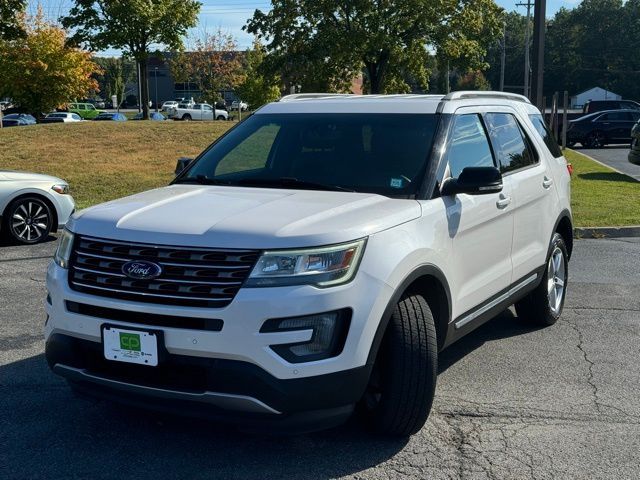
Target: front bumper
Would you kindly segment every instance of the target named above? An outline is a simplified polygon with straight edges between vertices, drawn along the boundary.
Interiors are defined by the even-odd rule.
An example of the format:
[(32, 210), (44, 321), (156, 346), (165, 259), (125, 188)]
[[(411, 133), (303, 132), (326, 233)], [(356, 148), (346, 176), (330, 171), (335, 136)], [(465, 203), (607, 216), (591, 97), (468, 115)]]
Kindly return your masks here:
[(636, 135), (632, 140), (631, 144), (631, 148), (628, 157), (628, 161), (631, 163), (640, 165), (640, 135)]
[(157, 368), (112, 362), (103, 359), (101, 344), (64, 335), (54, 334), (46, 342), (46, 358), (52, 370), (67, 379), (80, 393), (121, 403), (168, 412), (211, 419), (227, 423), (242, 424), (258, 429), (276, 427), (280, 430), (307, 431), (338, 425), (347, 419), (366, 388), (370, 372), (370, 366), (363, 367), (321, 376), (299, 379), (279, 380), (258, 367), (244, 362), (171, 355)]
[[(48, 319), (45, 329), (47, 360), (53, 370), (87, 393), (143, 406), (157, 406), (161, 409), (194, 412), (199, 416), (229, 417), (229, 411), (240, 416), (231, 420), (239, 424), (248, 415), (251, 422), (259, 415), (267, 422), (307, 424), (310, 418), (329, 426), (348, 415), (365, 391), (371, 367), (367, 361), (377, 328), (393, 292), (392, 288), (361, 270), (349, 284), (324, 289), (308, 286), (265, 288), (242, 288), (228, 307), (213, 309), (150, 304), (95, 296), (73, 290), (68, 285), (68, 271), (51, 262), (47, 274), (48, 299), (45, 303)], [(310, 330), (259, 332), (265, 320), (315, 314), (345, 308), (353, 310), (344, 349), (336, 357), (304, 363), (288, 363), (269, 346), (308, 341), (312, 334)], [(167, 357), (158, 368), (106, 361), (102, 354), (101, 329), (102, 324), (162, 331)], [(109, 309), (111, 318), (102, 318), (70, 311), (68, 301)], [(208, 324), (213, 320), (222, 321), (222, 329), (177, 328), (175, 318), (185, 318), (189, 325)], [(147, 322), (152, 314), (174, 322), (172, 327), (135, 323), (137, 314)], [(113, 317), (113, 310), (125, 312), (126, 322)], [(296, 420), (287, 420), (292, 416), (301, 417)]]

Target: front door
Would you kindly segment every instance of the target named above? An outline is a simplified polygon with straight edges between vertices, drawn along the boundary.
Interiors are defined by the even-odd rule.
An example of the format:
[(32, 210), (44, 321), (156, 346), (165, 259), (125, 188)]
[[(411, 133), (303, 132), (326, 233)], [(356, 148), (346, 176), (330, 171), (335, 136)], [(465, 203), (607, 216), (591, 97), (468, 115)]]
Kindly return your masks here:
[[(446, 207), (449, 234), (452, 240), (452, 256), (451, 261), (453, 276), (451, 283), (452, 295), (454, 296), (452, 318), (457, 318), (509, 287), (512, 277), (511, 253), (513, 232), (512, 197), (510, 181), (504, 182), (502, 192), (479, 195), (458, 194), (454, 197), (443, 197)], [(458, 110), (454, 116), (452, 129), (446, 153), (448, 176), (456, 178), (465, 167), (498, 165), (488, 138), (487, 131), (480, 115), (464, 108)]]

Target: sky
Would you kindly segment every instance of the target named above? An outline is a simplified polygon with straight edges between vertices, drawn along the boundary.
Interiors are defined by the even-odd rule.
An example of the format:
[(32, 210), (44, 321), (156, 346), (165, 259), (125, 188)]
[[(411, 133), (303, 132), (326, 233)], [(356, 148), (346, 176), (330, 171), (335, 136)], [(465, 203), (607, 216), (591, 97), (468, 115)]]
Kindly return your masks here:
[[(267, 0), (201, 0), (203, 5), (199, 17), (199, 24), (191, 34), (197, 36), (202, 30), (211, 31), (220, 28), (233, 34), (237, 41), (239, 49), (246, 49), (250, 47), (252, 42), (252, 36), (243, 31), (242, 27), (252, 15), (255, 9), (268, 10), (271, 2)], [(28, 7), (28, 13), (35, 13), (38, 4), (42, 5), (45, 14), (48, 18), (56, 19), (65, 14), (73, 4), (73, 0), (29, 0)], [(552, 16), (560, 7), (574, 8), (581, 0), (547, 0), (547, 17)], [(527, 0), (496, 0), (498, 4), (508, 11), (517, 11), (523, 14), (526, 13), (526, 7), (517, 7), (515, 3), (522, 3)], [(118, 55), (119, 51), (105, 51), (101, 55)]]

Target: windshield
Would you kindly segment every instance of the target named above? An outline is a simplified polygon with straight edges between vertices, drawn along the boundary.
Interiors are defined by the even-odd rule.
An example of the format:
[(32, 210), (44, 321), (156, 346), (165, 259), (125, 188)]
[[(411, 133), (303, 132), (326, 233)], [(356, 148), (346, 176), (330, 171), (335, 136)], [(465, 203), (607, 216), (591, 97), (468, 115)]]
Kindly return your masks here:
[(437, 124), (437, 114), (392, 114), (259, 114), (251, 116), (205, 152), (186, 173), (177, 179), (175, 183), (195, 183), (330, 190), (345, 190), (403, 197), (415, 195), (426, 168)]

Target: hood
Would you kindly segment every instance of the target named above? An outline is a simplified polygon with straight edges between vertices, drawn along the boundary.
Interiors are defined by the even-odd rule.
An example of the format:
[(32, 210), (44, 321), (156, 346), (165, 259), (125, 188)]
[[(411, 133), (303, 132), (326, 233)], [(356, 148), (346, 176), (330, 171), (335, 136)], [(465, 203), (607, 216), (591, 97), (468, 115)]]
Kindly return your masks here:
[(341, 243), (370, 235), (416, 218), (420, 215), (421, 209), (418, 201), (393, 199), (374, 194), (216, 186), (175, 185), (127, 197), (83, 210), (74, 216), (67, 225), (73, 232), (103, 238), (148, 243), (202, 247), (267, 249), (274, 248), (293, 248)]
[(24, 172), (8, 170), (0, 170), (0, 180), (17, 181), (34, 181), (51, 182), (53, 186), (53, 184), (58, 183), (62, 183), (67, 184), (67, 182), (59, 178), (53, 176), (47, 175), (28, 172)]

